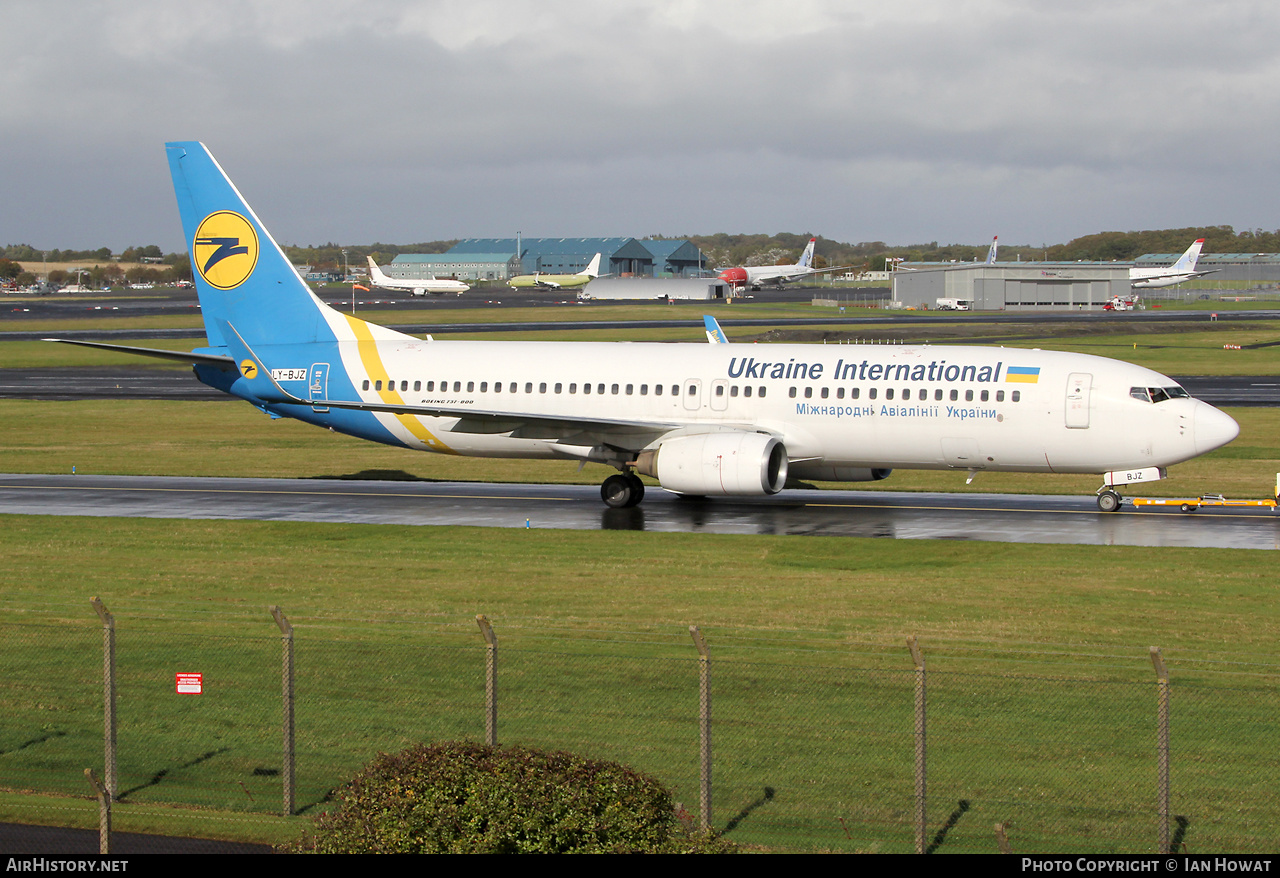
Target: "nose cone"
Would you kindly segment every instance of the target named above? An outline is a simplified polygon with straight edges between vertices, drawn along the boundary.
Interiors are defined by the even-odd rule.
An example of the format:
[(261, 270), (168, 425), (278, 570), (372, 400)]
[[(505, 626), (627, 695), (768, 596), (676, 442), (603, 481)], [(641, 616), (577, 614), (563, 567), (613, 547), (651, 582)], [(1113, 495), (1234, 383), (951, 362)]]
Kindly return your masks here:
[(1219, 410), (1201, 401), (1196, 409), (1193, 422), (1194, 443), (1197, 454), (1203, 454), (1223, 446), (1236, 438), (1239, 434), (1239, 425), (1231, 417)]

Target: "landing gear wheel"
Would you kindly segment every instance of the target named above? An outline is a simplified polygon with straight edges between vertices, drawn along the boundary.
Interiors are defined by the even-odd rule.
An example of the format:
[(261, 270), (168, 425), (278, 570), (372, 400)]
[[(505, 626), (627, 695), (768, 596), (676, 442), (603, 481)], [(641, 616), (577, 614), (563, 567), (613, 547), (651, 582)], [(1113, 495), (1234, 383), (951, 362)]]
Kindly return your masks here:
[(1108, 490), (1098, 494), (1097, 501), (1100, 511), (1105, 512), (1114, 512), (1118, 510), (1121, 504), (1121, 498), (1116, 492)]
[(643, 481), (633, 471), (625, 474), (626, 478), (632, 483), (633, 491), (633, 495), (629, 506), (636, 506), (643, 500), (645, 489)]
[(601, 487), (601, 497), (604, 503), (612, 508), (626, 508), (636, 505), (643, 497), (644, 487), (639, 477), (629, 473), (612, 475), (604, 481)]

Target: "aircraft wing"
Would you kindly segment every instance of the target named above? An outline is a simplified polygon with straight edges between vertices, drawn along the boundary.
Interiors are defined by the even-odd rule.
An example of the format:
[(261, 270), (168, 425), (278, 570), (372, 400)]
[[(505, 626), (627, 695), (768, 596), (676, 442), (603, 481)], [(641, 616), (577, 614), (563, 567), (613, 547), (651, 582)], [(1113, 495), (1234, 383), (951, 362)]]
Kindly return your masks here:
[(547, 280), (535, 279), (534, 285), (538, 287), (543, 287), (557, 290), (561, 289), (561, 285), (556, 282)]
[(802, 272), (787, 272), (765, 277), (760, 277), (751, 283), (757, 284), (790, 283), (815, 275), (849, 270), (855, 266), (844, 266), (818, 269), (807, 269)]
[(844, 266), (840, 267), (833, 267), (817, 269), (811, 269), (807, 274), (815, 274), (830, 273), (849, 270), (855, 268), (855, 266)]
[[(519, 411), (485, 410), (459, 406), (399, 404), (374, 402), (301, 398), (280, 388), (280, 392), (287, 397), (283, 404), (377, 412), (401, 415), (457, 418), (465, 423), (452, 429), (461, 432), (508, 432), (531, 426), (555, 432), (596, 432), (615, 431), (620, 429), (663, 434), (682, 425), (676, 422), (594, 418), (586, 419), (557, 417)], [(465, 422), (475, 422), (469, 429)]]

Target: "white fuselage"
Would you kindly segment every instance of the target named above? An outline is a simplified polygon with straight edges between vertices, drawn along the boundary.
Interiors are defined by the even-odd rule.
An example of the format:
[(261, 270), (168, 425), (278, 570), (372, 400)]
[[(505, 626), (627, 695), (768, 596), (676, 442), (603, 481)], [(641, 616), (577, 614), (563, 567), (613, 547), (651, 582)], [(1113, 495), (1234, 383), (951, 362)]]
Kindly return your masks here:
[[(1195, 272), (1175, 274), (1161, 273), (1157, 270), (1132, 270), (1130, 279), (1132, 287), (1141, 289), (1162, 288), (1176, 285), (1200, 277), (1210, 272)], [(1132, 271), (1151, 271), (1150, 275), (1134, 275)]]
[[(1226, 443), (1239, 432), (1233, 419), (1191, 397), (1153, 401), (1135, 397), (1134, 389), (1180, 389), (1171, 379), (1143, 367), (1084, 354), (956, 346), (732, 345), (518, 342), (379, 341), (376, 345), (339, 342), (343, 364), (362, 401), (476, 412), (476, 418), (376, 413), (382, 425), (407, 447), (466, 455), (528, 458), (589, 457), (588, 448), (604, 446), (638, 452), (686, 432), (731, 431), (771, 434), (783, 442), (794, 473), (822, 479), (821, 468), (900, 468), (1089, 473), (1173, 465)], [(298, 417), (325, 422), (304, 410)], [(563, 417), (564, 429), (546, 422)]]
[(406, 278), (387, 283), (381, 283), (377, 281), (371, 281), (375, 287), (395, 291), (408, 292), (416, 296), (427, 294), (437, 295), (450, 294), (460, 295), (470, 289), (469, 285), (461, 282), (447, 279), (425, 278)]

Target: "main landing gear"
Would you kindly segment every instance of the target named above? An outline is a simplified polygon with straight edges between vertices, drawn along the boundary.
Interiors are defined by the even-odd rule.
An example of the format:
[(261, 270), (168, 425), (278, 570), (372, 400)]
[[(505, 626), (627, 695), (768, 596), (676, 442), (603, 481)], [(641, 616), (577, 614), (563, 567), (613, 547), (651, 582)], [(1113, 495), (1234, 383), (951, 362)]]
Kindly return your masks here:
[(1109, 486), (1104, 486), (1099, 491), (1097, 495), (1097, 501), (1100, 511), (1109, 513), (1117, 511), (1120, 507), (1122, 503), (1122, 499), (1120, 495)]
[(640, 503), (644, 495), (644, 485), (639, 476), (632, 472), (625, 472), (610, 476), (603, 483), (601, 487), (601, 497), (604, 503), (612, 508), (623, 508), (632, 507)]

